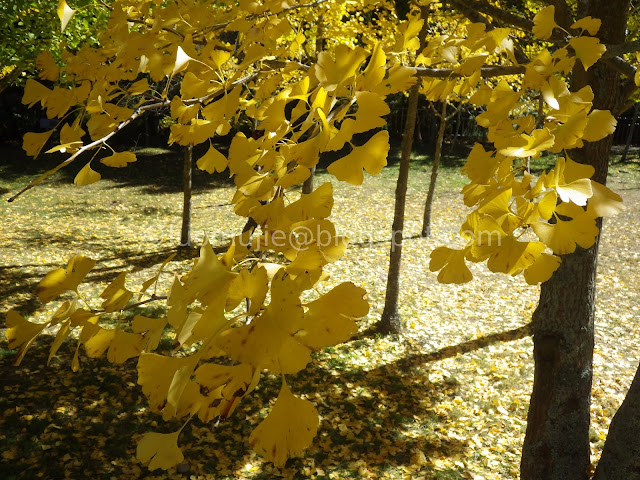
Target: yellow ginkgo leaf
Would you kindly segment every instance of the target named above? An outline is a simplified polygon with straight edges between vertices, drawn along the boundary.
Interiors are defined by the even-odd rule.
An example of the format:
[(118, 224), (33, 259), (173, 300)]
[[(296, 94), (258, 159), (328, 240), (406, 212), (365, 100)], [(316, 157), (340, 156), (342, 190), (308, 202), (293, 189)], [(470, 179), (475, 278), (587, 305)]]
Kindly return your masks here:
[(51, 345), (47, 362), (48, 366), (57, 352), (71, 332), (70, 325), (71, 322), (68, 320), (63, 322), (55, 336), (54, 340)]
[(529, 285), (535, 285), (547, 281), (557, 269), (561, 262), (560, 257), (546, 253), (542, 253), (531, 266), (526, 269), (523, 274), (526, 281)]
[(83, 186), (91, 184), (99, 181), (101, 177), (100, 173), (97, 172), (91, 169), (91, 160), (79, 171), (74, 180), (74, 184), (78, 186)]
[(570, 28), (573, 29), (579, 29), (586, 30), (591, 36), (595, 36), (599, 30), (601, 25), (601, 20), (598, 18), (592, 18), (591, 16), (587, 16), (580, 19), (572, 24)]
[(177, 120), (180, 124), (185, 124), (189, 123), (192, 119), (196, 117), (200, 110), (200, 104), (196, 103), (191, 105), (185, 105), (182, 101), (179, 96), (174, 96), (171, 101), (170, 105), (170, 109), (171, 117)]
[(17, 355), (14, 365), (19, 365), (25, 355), (27, 350), (33, 341), (48, 324), (48, 323), (39, 324), (28, 321), (15, 311), (11, 310), (7, 314), (5, 320), (7, 328), (5, 333), (10, 349), (21, 347)]
[(122, 272), (111, 282), (99, 296), (104, 299), (101, 307), (108, 313), (118, 311), (124, 308), (133, 296), (133, 292), (129, 290), (125, 287), (126, 272)]
[(203, 119), (194, 118), (189, 125), (172, 124), (170, 128), (169, 144), (177, 143), (184, 146), (193, 145), (197, 145), (203, 143), (215, 135), (220, 124), (217, 122), (213, 122)]
[(283, 384), (277, 399), (270, 413), (250, 435), (249, 444), (268, 461), (272, 462), (279, 467), (283, 467), (288, 458), (299, 455), (310, 445), (319, 425), (318, 413), (314, 405), (310, 402), (299, 398), (293, 395), (283, 379)]
[(382, 117), (388, 114), (390, 110), (383, 97), (375, 93), (369, 92), (357, 92), (356, 96), (358, 107), (355, 117), (355, 123), (351, 129), (351, 133), (361, 133), (379, 127), (383, 126), (387, 123)]
[(176, 58), (172, 72), (172, 76), (186, 68), (188, 62), (193, 59), (188, 55), (186, 53), (180, 45), (177, 48)]
[(52, 90), (51, 90), (40, 83), (32, 79), (28, 79), (25, 85), (24, 91), (22, 99), (22, 104), (26, 105), (30, 108), (40, 101), (42, 107), (45, 107), (47, 102), (48, 97), (52, 94)]
[(572, 218), (569, 220), (556, 219), (556, 223), (552, 224), (544, 222), (535, 222), (531, 224), (531, 228), (538, 237), (540, 241), (552, 249), (555, 254), (560, 255), (566, 254), (574, 252), (577, 244), (584, 248), (588, 248), (592, 246), (599, 232), (594, 218), (580, 207), (571, 203), (563, 203), (557, 207), (556, 211), (561, 215)]
[(545, 245), (539, 242), (524, 242), (518, 241), (514, 236), (507, 236), (501, 240), (501, 243), (488, 260), (486, 265), (491, 271), (496, 272), (505, 273), (511, 275), (516, 275), (533, 264), (545, 249)]
[(365, 316), (369, 311), (369, 304), (364, 298), (366, 291), (350, 282), (346, 282), (339, 285), (318, 299), (306, 305), (308, 309), (305, 313), (303, 331), (296, 335), (303, 343), (314, 349), (319, 349), (347, 341), (357, 330), (356, 320)]
[(473, 277), (465, 262), (465, 250), (457, 250), (442, 246), (433, 250), (430, 255), (430, 262), (429, 267), (430, 271), (440, 271), (437, 277), (438, 282), (446, 284), (454, 283), (459, 284), (471, 281)]
[(66, 270), (61, 267), (48, 273), (35, 290), (39, 300), (43, 303), (47, 303), (62, 293), (69, 290), (76, 290), (79, 285), (87, 274), (95, 265), (95, 261), (87, 257), (80, 255), (76, 255), (69, 260)]
[(133, 332), (141, 334), (144, 338), (143, 346), (146, 352), (156, 349), (162, 337), (164, 328), (167, 324), (167, 319), (158, 319), (146, 317), (139, 315), (135, 315), (132, 321), (131, 327)]
[(554, 28), (558, 26), (556, 23), (554, 18), (555, 14), (555, 6), (547, 6), (538, 12), (534, 17), (533, 22), (534, 22), (533, 33), (536, 37), (542, 40), (548, 39), (551, 35)]
[(130, 163), (134, 163), (137, 159), (135, 154), (131, 152), (117, 152), (110, 156), (104, 158), (99, 161), (104, 164), (110, 167), (114, 167), (119, 168), (126, 167)]
[(574, 37), (569, 40), (569, 44), (573, 49), (576, 55), (581, 61), (585, 70), (586, 70), (598, 61), (602, 55), (606, 51), (606, 47), (600, 43), (598, 38), (594, 37), (583, 36), (581, 37)]
[(584, 206), (587, 204), (587, 200), (591, 197), (593, 193), (590, 179), (578, 179), (568, 184), (558, 185), (556, 187), (556, 191), (558, 195), (563, 202), (572, 202), (577, 205)]
[(234, 278), (229, 287), (229, 291), (226, 299), (225, 310), (230, 311), (237, 307), (243, 299), (247, 299), (251, 302), (247, 313), (254, 316), (261, 308), (265, 300), (268, 289), (269, 279), (265, 267), (256, 267), (250, 271), (246, 269), (241, 270), (239, 275)]
[(593, 166), (580, 164), (571, 160), (567, 155), (567, 158), (559, 157), (554, 172), (554, 183), (556, 191), (563, 202), (572, 202), (577, 205), (582, 206), (586, 205), (587, 201), (592, 195), (591, 179), (587, 178), (594, 174), (595, 170)]
[(339, 44), (335, 50), (335, 61), (329, 53), (323, 51), (319, 53), (317, 62), (313, 70), (314, 74), (326, 91), (333, 91), (340, 86), (352, 79), (358, 69), (368, 54), (361, 48), (352, 49), (344, 44)]
[(592, 191), (593, 195), (589, 198), (586, 211), (594, 217), (612, 216), (618, 213), (624, 209), (624, 205), (622, 203), (622, 197), (611, 190), (607, 187), (597, 182), (593, 181), (591, 183)]
[(40, 152), (51, 136), (54, 130), (39, 133), (31, 132), (26, 133), (23, 138), (23, 143), (22, 147), (26, 154), (33, 157), (37, 157)]
[(76, 12), (76, 10), (72, 9), (68, 5), (65, 0), (60, 0), (57, 9), (57, 13), (61, 23), (61, 32), (64, 31), (68, 23)]
[(329, 165), (327, 171), (336, 177), (338, 180), (347, 182), (354, 185), (361, 185), (364, 179), (363, 168), (371, 175), (377, 175), (387, 163), (386, 159), (389, 149), (389, 135), (387, 131), (380, 131), (373, 136), (369, 141), (362, 146), (353, 148), (352, 152)]
[(91, 320), (84, 325), (80, 337), (80, 342), (84, 345), (87, 356), (91, 358), (97, 358), (103, 355), (111, 345), (116, 333), (115, 329), (106, 329), (92, 322)]
[(304, 194), (296, 201), (288, 205), (284, 209), (284, 215), (294, 222), (304, 221), (312, 218), (321, 219), (327, 218), (331, 213), (334, 203), (332, 183), (328, 182), (318, 187), (311, 194)]
[(142, 386), (142, 390), (148, 400), (150, 410), (157, 413), (162, 410), (166, 402), (170, 386), (177, 371), (193, 359), (186, 357), (171, 357), (150, 353), (141, 354), (137, 364), (138, 378), (138, 384)]
[(526, 144), (521, 146), (503, 148), (499, 151), (502, 155), (522, 158), (529, 157), (537, 158), (541, 152), (550, 148), (554, 145), (555, 138), (551, 133), (548, 128), (544, 128), (534, 130), (531, 135), (520, 135), (521, 138), (526, 141)]
[(587, 117), (588, 122), (584, 130), (582, 138), (587, 141), (594, 142), (600, 140), (613, 133), (616, 128), (617, 122), (614, 116), (607, 110), (600, 110), (594, 109)]
[(199, 169), (206, 171), (211, 174), (215, 172), (223, 172), (226, 168), (228, 164), (227, 159), (225, 156), (212, 146), (211, 145), (206, 154), (197, 160), (196, 164)]
[(145, 463), (149, 462), (148, 468), (152, 471), (159, 468), (166, 470), (182, 462), (185, 458), (177, 444), (177, 442), (180, 431), (172, 433), (164, 434), (153, 432), (147, 433), (138, 441), (136, 453), (136, 457), (140, 462)]
[(235, 361), (252, 365), (256, 369), (265, 368), (275, 373), (296, 373), (305, 367), (310, 360), (310, 348), (300, 342), (294, 335), (301, 330), (304, 318), (304, 312), (300, 303), (299, 295), (294, 286), (294, 280), (290, 277), (286, 277), (281, 269), (272, 280), (271, 302), (247, 325), (226, 330), (219, 335), (216, 340), (217, 345)]
[(184, 286), (189, 297), (197, 299), (204, 305), (209, 304), (217, 298), (225, 296), (230, 283), (237, 274), (230, 272), (222, 263), (214, 252), (208, 238), (206, 238), (200, 249), (200, 257), (191, 271), (184, 280)]
[(454, 69), (455, 73), (465, 76), (469, 76), (480, 69), (484, 64), (488, 56), (487, 54), (479, 54), (477, 55), (473, 55), (466, 58), (464, 60), (459, 66)]
[(386, 77), (375, 90), (378, 94), (388, 95), (409, 89), (413, 85), (417, 82), (417, 77), (415, 76), (416, 70), (413, 68), (400, 65), (395, 65), (389, 69)]
[(38, 75), (40, 79), (56, 82), (59, 77), (59, 70), (57, 65), (49, 50), (47, 50), (42, 52), (37, 56), (36, 61), (36, 66), (40, 71)]

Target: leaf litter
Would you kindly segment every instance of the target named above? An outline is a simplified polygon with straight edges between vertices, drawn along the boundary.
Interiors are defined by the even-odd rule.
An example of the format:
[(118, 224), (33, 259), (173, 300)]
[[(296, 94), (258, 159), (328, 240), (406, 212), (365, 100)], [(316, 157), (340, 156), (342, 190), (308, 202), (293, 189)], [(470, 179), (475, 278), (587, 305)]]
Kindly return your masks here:
[[(134, 460), (136, 441), (149, 430), (171, 432), (177, 429), (149, 412), (136, 378), (135, 361), (113, 366), (105, 360), (82, 359), (80, 373), (71, 372), (74, 343), (64, 343), (50, 367), (45, 366), (52, 337), (44, 335), (27, 354), (20, 368), (12, 366), (16, 354), (0, 344), (3, 395), (0, 399), (0, 470), (6, 478), (193, 479), (347, 478), (434, 479), (509, 479), (517, 477), (533, 371), (532, 348), (528, 326), (539, 292), (519, 278), (489, 273), (482, 265), (471, 265), (475, 280), (465, 285), (439, 285), (428, 268), (429, 251), (440, 245), (456, 245), (458, 228), (467, 212), (458, 193), (463, 181), (457, 168), (443, 168), (434, 206), (432, 238), (420, 239), (422, 211), (431, 169), (419, 160), (413, 166), (408, 193), (400, 302), (400, 312), (407, 328), (403, 336), (386, 338), (361, 334), (343, 345), (326, 348), (309, 367), (289, 380), (293, 392), (314, 402), (321, 418), (314, 445), (280, 469), (264, 461), (249, 448), (249, 433), (262, 419), (279, 392), (280, 378), (268, 378), (240, 407), (235, 416), (216, 426), (195, 422), (180, 436), (185, 462), (166, 473), (151, 472)], [(133, 271), (138, 284), (155, 274), (159, 264), (175, 250), (180, 231), (181, 193), (105, 180), (82, 189), (50, 182), (2, 210), (4, 227), (0, 235), (0, 313), (15, 307), (23, 315), (50, 316), (57, 305), (40, 306), (33, 291), (47, 271), (66, 264), (69, 255), (80, 254), (95, 258), (99, 264), (89, 277), (95, 284), (81, 285), (81, 292), (93, 298), (122, 270)], [(637, 164), (631, 163), (625, 170), (613, 168), (609, 185), (624, 197), (627, 210), (605, 222), (599, 263), (591, 439), (593, 462), (597, 462), (610, 420), (624, 397), (636, 369), (640, 323), (637, 238), (640, 215)], [(348, 235), (352, 243), (343, 259), (329, 267), (330, 286), (349, 280), (366, 289), (372, 309), (359, 326), (363, 333), (379, 319), (384, 303), (396, 167), (390, 167), (356, 188), (319, 173), (316, 185), (332, 180), (336, 201), (332, 219), (339, 233)], [(193, 233), (198, 245), (207, 233), (213, 245), (224, 246), (243, 225), (228, 204), (233, 192), (229, 186), (219, 186), (194, 195)], [(160, 278), (159, 295), (175, 274), (184, 272), (197, 253), (182, 249)], [(12, 192), (25, 178), (3, 180), (1, 187)], [(170, 349), (171, 339), (166, 337), (159, 348)]]

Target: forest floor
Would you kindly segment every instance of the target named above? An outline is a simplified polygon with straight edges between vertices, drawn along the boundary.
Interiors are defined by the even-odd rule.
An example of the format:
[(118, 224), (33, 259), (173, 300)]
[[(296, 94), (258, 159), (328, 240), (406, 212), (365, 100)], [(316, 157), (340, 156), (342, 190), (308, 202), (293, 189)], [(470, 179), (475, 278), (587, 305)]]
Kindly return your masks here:
[[(446, 156), (436, 192), (432, 238), (420, 239), (422, 213), (431, 167), (425, 155), (413, 161), (408, 194), (400, 308), (407, 332), (396, 338), (360, 335), (351, 341), (315, 354), (313, 363), (290, 381), (292, 390), (315, 402), (322, 419), (313, 445), (281, 470), (265, 462), (248, 447), (248, 435), (277, 394), (279, 379), (268, 375), (231, 418), (215, 427), (193, 421), (179, 438), (186, 459), (178, 470), (150, 472), (134, 459), (137, 439), (146, 431), (175, 431), (176, 424), (165, 425), (159, 416), (149, 413), (136, 377), (135, 360), (113, 366), (104, 359), (81, 358), (81, 371), (71, 372), (74, 343), (65, 343), (49, 366), (45, 366), (52, 337), (45, 334), (34, 343), (20, 366), (14, 368), (15, 353), (0, 339), (0, 471), (3, 479), (275, 479), (512, 479), (517, 477), (533, 371), (532, 344), (527, 328), (539, 292), (521, 279), (488, 272), (483, 266), (471, 266), (475, 279), (466, 285), (439, 285), (428, 267), (429, 252), (437, 246), (456, 244), (458, 228), (467, 212), (458, 193), (465, 181), (458, 171), (463, 159)], [(11, 307), (29, 318), (49, 318), (56, 306), (40, 306), (33, 291), (46, 272), (65, 264), (74, 253), (96, 258), (98, 265), (88, 278), (97, 285), (82, 287), (90, 299), (121, 271), (134, 271), (132, 279), (148, 279), (174, 250), (179, 238), (182, 197), (179, 184), (181, 162), (170, 153), (141, 151), (136, 169), (123, 169), (91, 186), (76, 189), (70, 172), (37, 187), (10, 205), (5, 200), (44, 167), (10, 150), (1, 152), (0, 169), (1, 218), (0, 247), (0, 320)], [(599, 265), (591, 439), (593, 461), (597, 461), (611, 419), (623, 398), (637, 366), (640, 349), (640, 253), (637, 247), (640, 222), (640, 165), (637, 159), (612, 166), (609, 185), (624, 197), (627, 210), (605, 222)], [(359, 328), (363, 332), (379, 319), (384, 301), (397, 163), (376, 177), (367, 177), (361, 188), (342, 184), (320, 171), (315, 184), (332, 181), (335, 191), (334, 221), (339, 232), (348, 235), (352, 242), (345, 257), (330, 267), (329, 286), (348, 280), (366, 288), (372, 309)], [(213, 245), (224, 246), (243, 224), (229, 205), (234, 190), (228, 180), (197, 173), (193, 217), (194, 239), (198, 245), (206, 232)], [(175, 274), (184, 273), (197, 254), (195, 249), (182, 251), (161, 278), (163, 289)]]

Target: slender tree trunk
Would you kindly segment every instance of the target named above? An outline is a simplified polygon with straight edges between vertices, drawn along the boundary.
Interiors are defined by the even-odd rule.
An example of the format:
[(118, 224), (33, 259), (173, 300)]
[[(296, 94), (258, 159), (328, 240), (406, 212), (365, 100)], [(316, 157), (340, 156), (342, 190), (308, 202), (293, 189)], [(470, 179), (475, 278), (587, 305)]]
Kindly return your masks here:
[(442, 103), (442, 109), (440, 115), (440, 122), (436, 142), (436, 146), (429, 187), (424, 212), (423, 221), (423, 225), (421, 233), (421, 237), (429, 237), (431, 234), (431, 215), (434, 196), (442, 150), (443, 142), (447, 121), (447, 102), (445, 99)]
[(640, 104), (638, 102), (634, 105), (632, 122), (630, 128), (629, 133), (627, 137), (623, 154), (620, 161), (623, 163), (625, 162), (629, 151), (629, 149), (633, 139), (637, 122), (638, 113), (640, 112)]
[[(541, 288), (540, 302), (533, 316), (534, 342), (534, 384), (530, 404), (521, 465), (521, 480), (587, 480), (590, 461), (589, 432), (593, 350), (596, 276), (598, 241), (592, 248), (585, 250), (578, 247), (575, 253), (563, 256), (561, 266)], [(615, 110), (620, 103), (619, 75), (600, 61), (585, 72), (579, 64), (574, 68), (572, 82), (573, 91), (590, 84), (594, 93), (594, 108)], [(602, 26), (598, 34), (602, 43), (616, 44), (624, 41), (629, 0), (612, 0), (606, 3), (595, 0), (580, 0), (578, 4), (578, 19), (588, 15), (602, 19)], [(584, 148), (572, 151), (571, 155), (574, 160), (596, 167), (593, 179), (601, 183), (606, 182), (612, 135), (598, 142), (586, 143)], [(627, 477), (615, 477), (615, 480), (622, 480)]]
[(302, 193), (305, 194), (309, 194), (313, 192), (314, 186), (314, 179), (316, 168), (316, 166), (313, 166), (310, 170), (310, 175), (304, 182), (302, 188)]
[(192, 247), (191, 235), (192, 189), (192, 173), (193, 169), (192, 154), (193, 146), (190, 145), (185, 148), (184, 155), (183, 184), (183, 190), (184, 196), (182, 222), (180, 245), (182, 247)]
[(640, 367), (636, 372), (633, 382), (622, 404), (611, 422), (601, 458), (598, 464), (593, 480), (614, 480), (618, 479), (631, 480), (640, 480)]
[(412, 151), (419, 94), (419, 85), (415, 84), (411, 89), (409, 95), (406, 119), (401, 148), (401, 159), (395, 195), (394, 222), (393, 220), (390, 253), (390, 259), (384, 309), (377, 327), (380, 332), (385, 334), (400, 333), (402, 329), (402, 324), (398, 308), (398, 301), (400, 286), (400, 277), (405, 207), (406, 195), (411, 155)]

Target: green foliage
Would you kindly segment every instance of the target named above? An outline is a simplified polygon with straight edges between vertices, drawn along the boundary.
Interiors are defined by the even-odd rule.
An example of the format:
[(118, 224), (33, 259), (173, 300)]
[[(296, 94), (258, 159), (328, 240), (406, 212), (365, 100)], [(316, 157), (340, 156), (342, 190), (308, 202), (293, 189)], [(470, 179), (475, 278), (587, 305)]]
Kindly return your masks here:
[(35, 69), (37, 55), (44, 51), (49, 51), (58, 61), (64, 48), (74, 50), (84, 43), (96, 44), (97, 40), (96, 34), (105, 23), (108, 17), (108, 6), (112, 1), (100, 2), (92, 0), (78, 0), (72, 3), (78, 11), (63, 33), (60, 29), (60, 21), (55, 13), (59, 2), (55, 0), (12, 0), (0, 2), (0, 80), (15, 70), (26, 71), (32, 74)]

